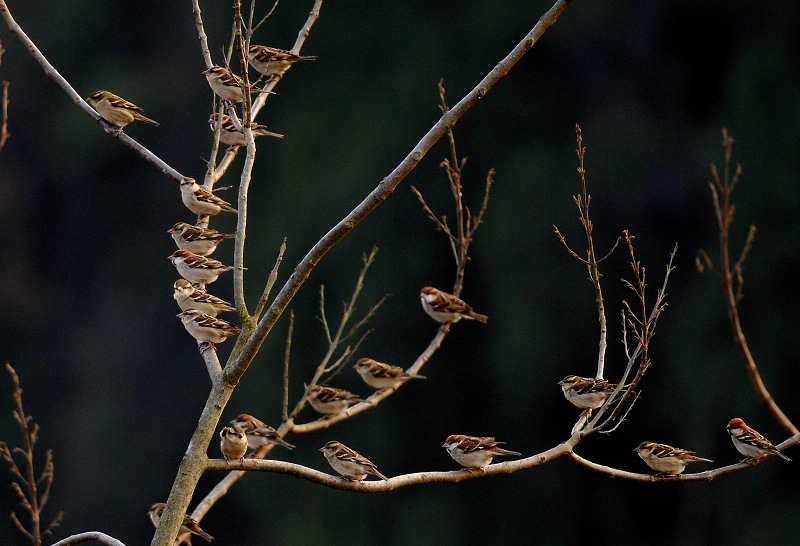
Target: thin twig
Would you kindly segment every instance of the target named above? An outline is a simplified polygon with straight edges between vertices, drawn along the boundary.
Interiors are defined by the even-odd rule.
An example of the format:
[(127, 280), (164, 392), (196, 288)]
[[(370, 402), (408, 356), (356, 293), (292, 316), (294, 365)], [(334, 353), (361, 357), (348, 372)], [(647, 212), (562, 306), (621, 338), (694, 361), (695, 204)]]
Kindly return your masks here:
[(288, 409), (289, 399), (289, 365), (290, 361), (291, 345), (293, 333), (294, 313), (290, 310), (289, 320), (284, 363), (283, 386), (282, 420), (285, 424), (289, 419)]
[[(751, 226), (740, 256), (735, 264), (731, 265), (729, 238), (730, 234), (730, 227), (734, 221), (735, 207), (731, 202), (732, 193), (741, 176), (742, 168), (738, 163), (731, 173), (733, 140), (724, 127), (722, 131), (724, 154), (723, 174), (721, 177), (716, 166), (712, 164), (711, 169), (713, 181), (709, 184), (719, 231), (720, 249), (720, 260), (719, 275), (726, 302), (735, 345), (743, 358), (747, 371), (758, 397), (769, 412), (787, 432), (794, 435), (798, 433), (798, 429), (779, 407), (767, 389), (761, 377), (740, 322), (738, 303), (741, 299), (744, 280), (743, 273), (744, 263), (753, 245), (756, 228)], [(713, 268), (713, 264), (705, 252), (701, 251), (700, 255), (706, 266)]]
[[(604, 377), (605, 359), (607, 347), (607, 325), (601, 284), (600, 280), (601, 276), (598, 265), (601, 260), (596, 259), (593, 236), (593, 224), (590, 218), (590, 209), (591, 197), (588, 193), (587, 189), (585, 164), (584, 164), (586, 148), (582, 146), (582, 133), (580, 126), (575, 124), (576, 138), (578, 147), (576, 151), (579, 162), (578, 171), (581, 181), (581, 193), (572, 197), (579, 211), (579, 219), (584, 230), (587, 242), (587, 250), (586, 259), (580, 256), (570, 248), (565, 239), (556, 226), (554, 226), (555, 232), (560, 241), (571, 255), (586, 265), (589, 275), (589, 279), (595, 290), (596, 301), (600, 331), (597, 365), (595, 377), (599, 379)], [(613, 246), (603, 259), (611, 255), (619, 244), (619, 237)]]
[[(29, 530), (23, 525), (16, 513), (12, 512), (11, 518), (18, 530), (29, 539), (34, 546), (40, 546), (44, 537), (50, 535), (52, 530), (58, 526), (63, 519), (63, 512), (59, 512), (55, 518), (45, 527), (44, 531), (41, 530), (41, 513), (48, 500), (51, 486), (54, 478), (52, 456), (52, 451), (48, 450), (44, 468), (38, 479), (35, 478), (34, 461), (34, 449), (38, 438), (39, 426), (32, 422), (33, 418), (25, 413), (22, 401), (22, 392), (19, 377), (11, 365), (7, 362), (5, 366), (11, 377), (14, 387), (12, 394), (16, 407), (13, 413), (23, 437), (23, 447), (14, 447), (13, 452), (21, 455), (24, 460), (24, 470), (20, 469), (12, 455), (12, 452), (4, 442), (0, 442), (0, 457), (10, 465), (10, 471), (16, 480), (11, 484), (17, 495), (23, 508), (28, 514), (31, 521)], [(38, 489), (43, 486), (43, 491)]]

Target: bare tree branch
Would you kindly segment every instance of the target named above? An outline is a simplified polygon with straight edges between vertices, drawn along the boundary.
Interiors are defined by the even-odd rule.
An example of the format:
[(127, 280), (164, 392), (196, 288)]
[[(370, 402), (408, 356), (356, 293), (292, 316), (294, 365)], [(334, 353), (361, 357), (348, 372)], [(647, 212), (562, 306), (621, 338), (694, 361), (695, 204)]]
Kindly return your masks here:
[[(798, 434), (798, 429), (779, 407), (767, 389), (759, 372), (742, 327), (737, 306), (742, 297), (742, 290), (744, 282), (743, 271), (744, 263), (752, 247), (756, 230), (755, 226), (751, 226), (740, 256), (733, 266), (731, 265), (729, 239), (731, 226), (734, 220), (735, 207), (731, 202), (731, 195), (742, 174), (742, 167), (738, 163), (731, 174), (733, 139), (724, 127), (722, 133), (725, 156), (722, 177), (714, 164), (711, 165), (713, 182), (709, 183), (719, 230), (720, 250), (720, 267), (718, 271), (727, 306), (735, 345), (744, 360), (745, 366), (757, 395), (774, 419), (790, 434)], [(713, 269), (713, 265), (707, 254), (702, 249), (700, 254), (706, 265)]]

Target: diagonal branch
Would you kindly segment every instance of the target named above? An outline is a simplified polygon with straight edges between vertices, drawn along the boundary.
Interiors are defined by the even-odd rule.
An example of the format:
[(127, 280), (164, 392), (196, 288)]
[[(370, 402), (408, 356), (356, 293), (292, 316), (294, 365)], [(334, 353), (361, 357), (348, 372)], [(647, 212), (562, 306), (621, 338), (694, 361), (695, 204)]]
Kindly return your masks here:
[(126, 134), (104, 120), (75, 90), (71, 85), (49, 62), (38, 48), (17, 23), (12, 16), (4, 0), (0, 0), (0, 11), (11, 31), (24, 45), (43, 69), (46, 75), (58, 84), (76, 105), (99, 124), (110, 135), (123, 143), (135, 152), (146, 161), (158, 169), (165, 175), (179, 182), (183, 180), (184, 176), (153, 153)]

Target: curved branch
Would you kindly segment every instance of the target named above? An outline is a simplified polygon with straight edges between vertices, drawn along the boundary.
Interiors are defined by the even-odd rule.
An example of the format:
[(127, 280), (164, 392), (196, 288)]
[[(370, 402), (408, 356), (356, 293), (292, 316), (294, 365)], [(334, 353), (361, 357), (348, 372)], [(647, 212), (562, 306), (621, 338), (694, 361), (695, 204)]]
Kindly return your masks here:
[[(569, 456), (572, 460), (586, 467), (615, 478), (621, 478), (635, 481), (655, 483), (664, 483), (704, 481), (710, 481), (716, 478), (752, 467), (760, 464), (771, 457), (756, 459), (747, 459), (738, 463), (707, 471), (693, 474), (667, 475), (657, 475), (636, 473), (617, 469), (596, 463), (582, 457), (574, 452), (570, 452)], [(775, 447), (782, 450), (793, 445), (800, 444), (800, 434), (797, 434)]]
[(125, 544), (114, 538), (101, 532), (94, 531), (92, 532), (86, 532), (70, 536), (52, 545), (55, 546), (69, 546), (71, 545), (89, 541), (97, 541), (112, 546), (125, 546)]
[(260, 459), (246, 459), (242, 462), (227, 463), (224, 459), (210, 459), (206, 466), (206, 471), (223, 471), (227, 470), (244, 471), (259, 471), (285, 474), (335, 489), (358, 492), (371, 493), (390, 491), (406, 486), (427, 483), (453, 483), (486, 476), (501, 474), (509, 474), (541, 465), (561, 456), (570, 454), (574, 446), (579, 440), (578, 436), (573, 436), (569, 440), (541, 453), (522, 459), (489, 465), (481, 472), (471, 472), (465, 469), (449, 471), (437, 471), (419, 472), (392, 477), (387, 481), (377, 480), (354, 482), (297, 464), (283, 461)]

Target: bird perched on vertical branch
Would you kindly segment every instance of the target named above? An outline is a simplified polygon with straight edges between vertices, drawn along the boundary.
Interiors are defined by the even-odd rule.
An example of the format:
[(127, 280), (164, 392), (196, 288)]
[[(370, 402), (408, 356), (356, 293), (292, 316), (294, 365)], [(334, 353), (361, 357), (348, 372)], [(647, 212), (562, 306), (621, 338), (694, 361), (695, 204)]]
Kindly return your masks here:
[(292, 65), (300, 61), (315, 60), (317, 56), (301, 56), (286, 50), (260, 45), (251, 45), (248, 50), (248, 61), (257, 71), (266, 76), (270, 76), (284, 72), (287, 69)]

